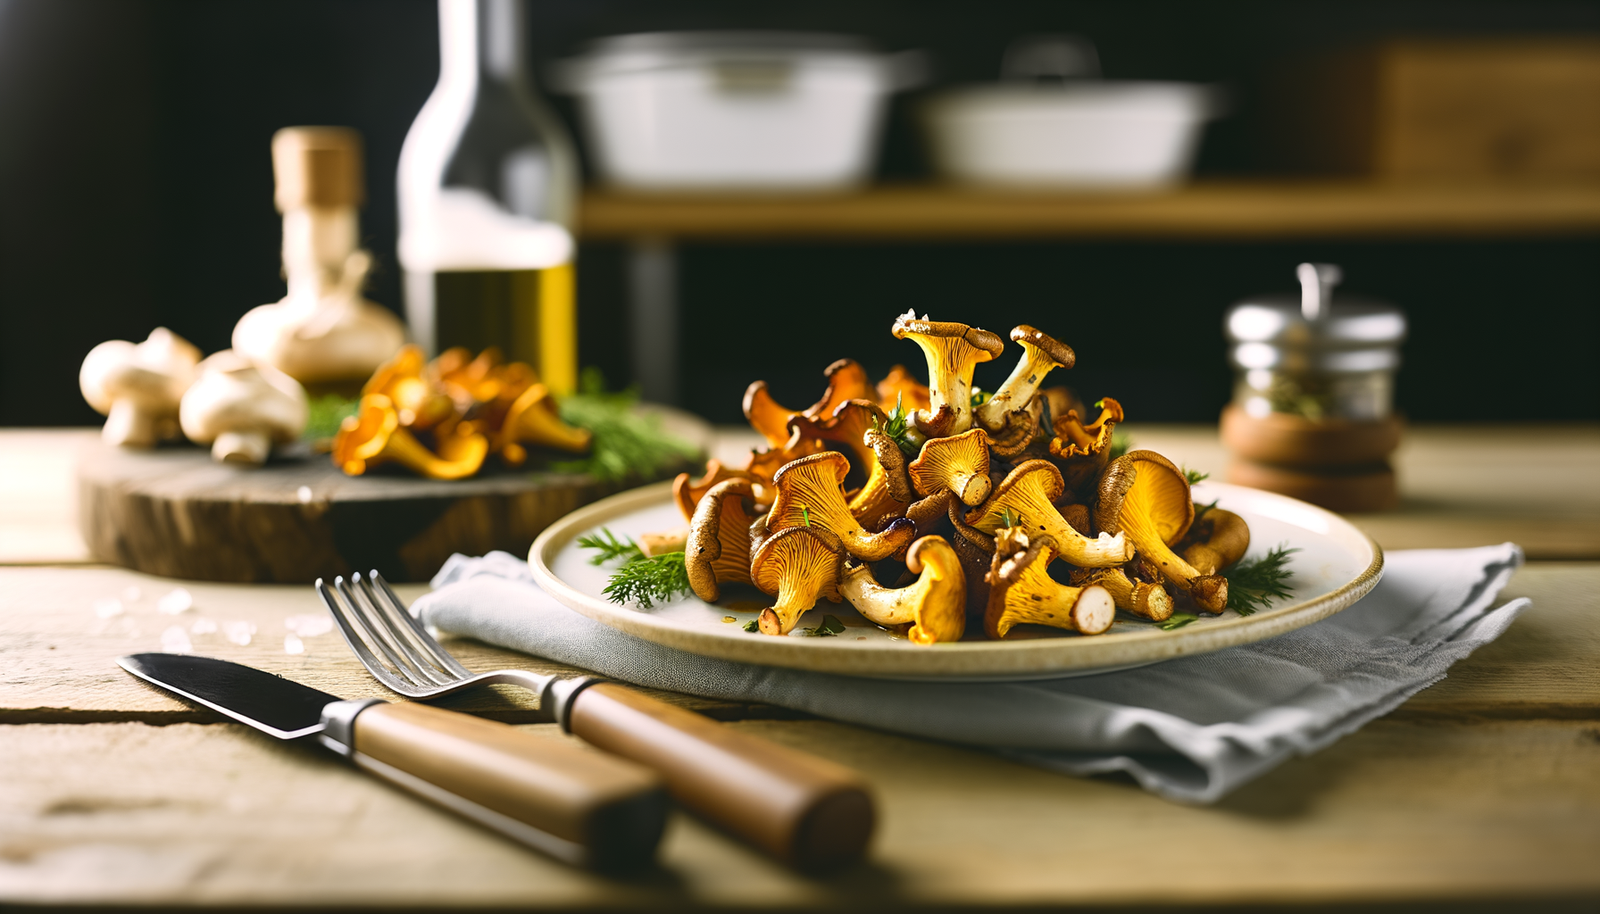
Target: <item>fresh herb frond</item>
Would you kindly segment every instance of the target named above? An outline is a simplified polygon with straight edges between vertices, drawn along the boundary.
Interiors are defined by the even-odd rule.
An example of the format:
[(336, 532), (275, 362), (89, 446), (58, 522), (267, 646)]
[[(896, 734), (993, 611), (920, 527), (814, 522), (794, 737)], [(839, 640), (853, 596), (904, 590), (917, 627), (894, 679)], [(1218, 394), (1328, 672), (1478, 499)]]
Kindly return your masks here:
[(1133, 441), (1128, 435), (1117, 433), (1113, 433), (1112, 440), (1109, 451), (1109, 459), (1114, 460), (1126, 454), (1133, 447)]
[(665, 603), (690, 592), (684, 552), (672, 552), (652, 557), (635, 559), (626, 563), (613, 573), (603, 593), (612, 603), (634, 602), (644, 609), (652, 608), (657, 602)]
[(903, 395), (898, 393), (895, 406), (881, 425), (875, 415), (872, 419), (873, 428), (893, 440), (905, 456), (914, 458), (920, 453), (920, 449), (908, 436), (908, 414), (903, 407)]
[(580, 459), (556, 462), (551, 467), (559, 472), (587, 473), (604, 482), (617, 482), (633, 476), (656, 476), (673, 466), (700, 458), (699, 448), (661, 430), (659, 416), (643, 414), (636, 409), (639, 396), (636, 388), (606, 393), (603, 375), (591, 366), (582, 372), (578, 393), (560, 398), (559, 411), (562, 421), (591, 431), (593, 436), (589, 454)]
[(1279, 545), (1260, 558), (1242, 560), (1221, 573), (1228, 581), (1228, 599), (1227, 606), (1241, 615), (1249, 615), (1266, 608), (1275, 600), (1287, 599), (1291, 596), (1288, 586), (1295, 573), (1287, 567), (1288, 557), (1300, 549)]
[(802, 636), (813, 637), (826, 637), (837, 636), (845, 631), (845, 627), (841, 620), (830, 614), (826, 614), (819, 625), (813, 628), (804, 628), (799, 630)]
[(1195, 510), (1194, 521), (1198, 522), (1208, 513), (1216, 507), (1221, 499), (1217, 499), (1209, 504), (1197, 506)]
[(1094, 408), (1100, 409), (1104, 409), (1104, 397), (1103, 399), (1098, 400), (1093, 404)]
[(1013, 515), (1009, 507), (1002, 506), (1002, 520), (1006, 528), (1012, 528), (1015, 524), (1016, 519)]
[(1182, 471), (1189, 485), (1194, 485), (1209, 478), (1210, 474), (1208, 473), (1192, 470), (1185, 467)]
[(344, 419), (356, 415), (359, 410), (359, 400), (345, 397), (335, 394), (327, 394), (310, 399), (308, 403), (308, 421), (300, 438), (307, 441), (316, 441), (333, 438), (337, 434)]
[(759, 624), (757, 620), (749, 620), (742, 627), (745, 632), (758, 633), (759, 631)]
[(809, 517), (809, 512), (807, 506), (804, 505), (800, 505), (800, 509), (802, 514), (803, 523), (805, 527), (810, 527), (811, 525)]
[(986, 402), (991, 398), (992, 394), (975, 387), (972, 388), (969, 400), (971, 408), (976, 408)]
[(1175, 630), (1195, 621), (1198, 619), (1198, 615), (1187, 613), (1174, 613), (1173, 615), (1158, 624), (1160, 630), (1169, 631)]
[(607, 528), (602, 528), (598, 533), (587, 534), (578, 538), (577, 543), (582, 548), (597, 550), (597, 555), (590, 557), (590, 564), (599, 565), (607, 561), (619, 559), (628, 562), (642, 560), (646, 558), (640, 548), (631, 538), (619, 539)]

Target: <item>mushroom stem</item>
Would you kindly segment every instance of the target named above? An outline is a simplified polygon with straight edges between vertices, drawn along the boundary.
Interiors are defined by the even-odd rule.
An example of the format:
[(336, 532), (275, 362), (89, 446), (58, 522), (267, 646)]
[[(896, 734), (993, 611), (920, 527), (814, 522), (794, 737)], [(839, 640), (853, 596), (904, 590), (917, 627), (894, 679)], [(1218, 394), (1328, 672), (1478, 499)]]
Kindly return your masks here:
[(152, 447), (167, 436), (167, 428), (174, 423), (175, 413), (163, 405), (159, 407), (153, 407), (130, 397), (117, 400), (112, 404), (102, 431), (102, 438), (107, 444), (141, 447)]
[(839, 591), (866, 619), (887, 628), (911, 623), (908, 636), (916, 644), (958, 641), (965, 629), (966, 580), (958, 556), (950, 544), (941, 537), (929, 536), (915, 541), (907, 552), (906, 568), (919, 576), (917, 581), (903, 588), (885, 588), (875, 581), (868, 566), (862, 564), (847, 568), (839, 584)]
[(1174, 611), (1171, 597), (1161, 585), (1131, 580), (1121, 568), (1097, 570), (1085, 581), (1085, 585), (1094, 584), (1104, 587), (1111, 595), (1117, 608), (1148, 620), (1160, 622), (1169, 619)]
[(1063, 585), (1050, 578), (1046, 570), (1053, 557), (1055, 543), (1043, 535), (1031, 541), (1021, 530), (1011, 529), (997, 537), (997, 548), (988, 577), (991, 588), (984, 618), (985, 632), (993, 639), (1003, 639), (1016, 624), (1030, 623), (1071, 630), (1087, 635), (1100, 634), (1109, 628), (1115, 617), (1115, 600), (1107, 589), (1097, 584), (1078, 587)]
[(1026, 408), (1046, 375), (1056, 367), (1071, 368), (1075, 362), (1075, 355), (1072, 349), (1049, 336), (1027, 325), (1020, 325), (1011, 331), (1010, 338), (1023, 346), (1024, 355), (1008, 378), (992, 396), (975, 410), (975, 417), (979, 425), (992, 433), (998, 433), (1008, 425), (1010, 414), (1017, 410)]
[(758, 627), (764, 635), (787, 635), (795, 626), (802, 615), (816, 605), (836, 572), (838, 557), (820, 551), (803, 553), (790, 561), (780, 574), (777, 598), (773, 606), (763, 609), (758, 617)]
[(215, 439), (212, 449), (213, 458), (221, 462), (258, 466), (265, 462), (271, 448), (271, 439), (267, 431), (257, 430), (239, 430), (222, 432)]
[(1068, 523), (1052, 502), (1064, 490), (1061, 474), (1047, 460), (1030, 460), (1016, 466), (984, 504), (966, 516), (966, 524), (992, 536), (1010, 525), (1025, 529), (1032, 537), (1047, 536), (1053, 540), (1061, 558), (1080, 567), (1109, 567), (1123, 564), (1132, 558), (1133, 546), (1120, 532), (1114, 536), (1104, 531), (1092, 539), (1081, 534)]
[(1225, 608), (1227, 600), (1227, 580), (1214, 574), (1205, 574), (1172, 551), (1149, 521), (1148, 511), (1139, 505), (1135, 489), (1129, 493), (1131, 505), (1126, 502), (1121, 518), (1122, 529), (1140, 555), (1157, 567), (1164, 577), (1192, 596), (1200, 607), (1208, 612), (1219, 613)]
[(911, 338), (923, 350), (929, 370), (929, 408), (912, 412), (913, 424), (926, 435), (934, 438), (958, 434), (971, 428), (971, 379), (976, 363), (992, 360), (1003, 351), (1004, 342), (993, 333), (954, 322), (937, 322), (916, 318), (914, 312), (909, 311), (897, 319), (891, 330), (898, 339)]
[(1201, 523), (1210, 526), (1210, 537), (1189, 547), (1183, 553), (1183, 557), (1200, 573), (1210, 575), (1238, 561), (1248, 550), (1250, 542), (1249, 528), (1245, 520), (1238, 515), (1220, 508), (1211, 508)]

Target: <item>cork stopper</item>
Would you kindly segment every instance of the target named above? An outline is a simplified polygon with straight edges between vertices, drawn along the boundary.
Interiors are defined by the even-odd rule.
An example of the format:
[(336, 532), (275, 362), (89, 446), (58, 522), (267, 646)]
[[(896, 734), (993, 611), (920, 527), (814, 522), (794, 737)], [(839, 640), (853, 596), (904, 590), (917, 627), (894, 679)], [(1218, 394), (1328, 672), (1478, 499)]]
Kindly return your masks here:
[(275, 202), (279, 212), (308, 207), (359, 207), (364, 201), (363, 151), (360, 134), (353, 129), (340, 127), (288, 127), (276, 132), (271, 143), (276, 187)]

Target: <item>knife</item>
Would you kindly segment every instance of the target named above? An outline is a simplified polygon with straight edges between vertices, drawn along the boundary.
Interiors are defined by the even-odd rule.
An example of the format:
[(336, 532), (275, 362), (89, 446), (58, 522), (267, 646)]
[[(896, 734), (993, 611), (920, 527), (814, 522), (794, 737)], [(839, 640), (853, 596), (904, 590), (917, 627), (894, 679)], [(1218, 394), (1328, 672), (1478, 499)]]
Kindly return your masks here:
[(376, 699), (347, 700), (254, 668), (214, 658), (170, 653), (141, 653), (118, 658), (117, 663), (134, 676), (282, 740), (312, 738), (376, 776), (560, 860), (605, 871), (629, 870), (652, 860), (663, 830), (670, 801), (660, 777), (640, 765), (558, 740), (541, 739), (506, 725), (422, 704), (393, 704)]

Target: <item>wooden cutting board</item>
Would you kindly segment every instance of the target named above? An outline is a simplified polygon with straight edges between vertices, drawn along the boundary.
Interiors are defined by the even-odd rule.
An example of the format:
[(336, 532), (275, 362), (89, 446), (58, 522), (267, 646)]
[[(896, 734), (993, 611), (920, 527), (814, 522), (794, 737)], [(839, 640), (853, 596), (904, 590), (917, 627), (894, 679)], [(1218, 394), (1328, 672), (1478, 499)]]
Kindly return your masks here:
[[(260, 469), (242, 469), (215, 463), (203, 447), (175, 446), (146, 451), (107, 446), (96, 440), (79, 455), (77, 471), (79, 528), (94, 559), (167, 577), (228, 582), (301, 583), (375, 569), (392, 581), (427, 581), (454, 552), (477, 556), (496, 549), (525, 557), (534, 538), (550, 523), (574, 509), (625, 488), (669, 477), (693, 468), (687, 461), (656, 475), (622, 484), (602, 482), (588, 475), (545, 472), (492, 472), (458, 482), (420, 479), (395, 466), (360, 477), (347, 477), (323, 454), (275, 461)], [(705, 451), (713, 434), (708, 424), (683, 412), (658, 408), (665, 429)]]

